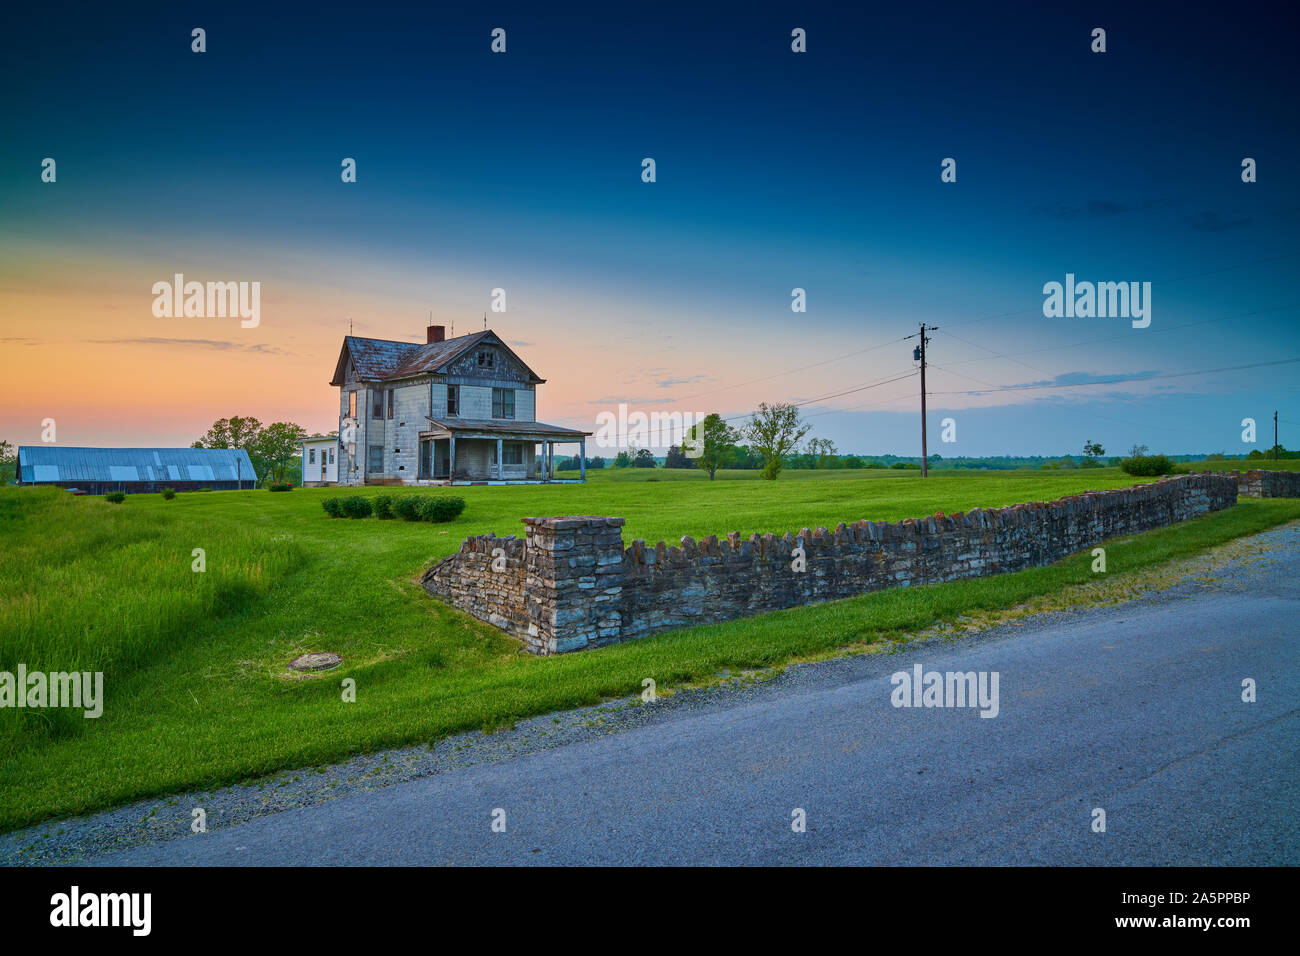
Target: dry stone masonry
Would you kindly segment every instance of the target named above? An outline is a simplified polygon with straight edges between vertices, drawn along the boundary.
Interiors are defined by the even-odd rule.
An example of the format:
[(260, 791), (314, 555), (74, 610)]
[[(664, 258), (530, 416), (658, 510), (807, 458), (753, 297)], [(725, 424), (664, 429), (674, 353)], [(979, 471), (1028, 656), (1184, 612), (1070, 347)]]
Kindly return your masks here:
[(1008, 572), (1050, 564), (1110, 538), (1150, 530), (1233, 506), (1239, 495), (1298, 496), (1297, 474), (1252, 471), (1239, 475), (1205, 473), (1167, 478), (1129, 488), (1085, 493), (1053, 501), (890, 522), (861, 521), (777, 536), (755, 534), (744, 540), (737, 534), (649, 546), (639, 539), (625, 548), (621, 532), (623, 518), (594, 516), (524, 518), (526, 538), (483, 536), (466, 539), (459, 551), (432, 566), (421, 579), (427, 592), (522, 639), (530, 652), (546, 655), (578, 650), (692, 625), (705, 624), (889, 588), (912, 586)]
[(1231, 472), (1238, 479), (1238, 496), (1267, 498), (1274, 497), (1300, 497), (1300, 472), (1251, 470), (1244, 472)]

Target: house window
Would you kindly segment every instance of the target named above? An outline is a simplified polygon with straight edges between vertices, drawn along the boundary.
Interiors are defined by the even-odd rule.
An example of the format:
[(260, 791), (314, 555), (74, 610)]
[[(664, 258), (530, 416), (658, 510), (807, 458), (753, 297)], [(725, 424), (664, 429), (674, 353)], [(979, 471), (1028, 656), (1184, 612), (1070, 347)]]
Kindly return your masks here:
[(356, 418), (357, 414), (357, 395), (356, 391), (349, 391), (348, 396), (348, 411), (347, 416), (351, 418)]
[(328, 453), (329, 457), (328, 464), (335, 464), (335, 448), (330, 448)]
[(394, 417), (395, 395), (395, 389), (389, 389), (387, 393), (388, 402), (387, 411), (387, 416), (390, 420)]
[(369, 473), (383, 473), (384, 453), (382, 445), (371, 445), (369, 448)]
[(382, 389), (377, 389), (373, 392), (372, 415), (373, 419), (383, 419), (383, 400), (384, 394)]
[(315, 464), (316, 460), (315, 449), (309, 449), (309, 456), (308, 460), (310, 464)]
[(459, 416), (459, 386), (455, 385), (447, 385), (447, 401), (446, 403), (448, 416)]
[(481, 351), (477, 353), (477, 363), (480, 368), (491, 369), (494, 367), (494, 353), (490, 351)]
[(515, 397), (514, 390), (494, 388), (492, 392), (492, 418), (513, 419), (515, 416)]
[(523, 445), (519, 443), (507, 443), (503, 445), (503, 463), (506, 465), (523, 465)]

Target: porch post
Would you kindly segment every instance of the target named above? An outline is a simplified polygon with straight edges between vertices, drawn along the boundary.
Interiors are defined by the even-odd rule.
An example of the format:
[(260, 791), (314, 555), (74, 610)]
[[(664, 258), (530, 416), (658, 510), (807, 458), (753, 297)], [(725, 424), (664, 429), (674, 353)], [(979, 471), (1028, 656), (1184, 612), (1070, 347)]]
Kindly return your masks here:
[(448, 476), (449, 484), (454, 483), (455, 467), (455, 439), (454, 432), (451, 432), (449, 439), (449, 472)]
[(579, 454), (580, 470), (580, 479), (585, 482), (585, 475), (586, 471), (585, 460), (585, 437), (580, 440), (580, 450)]
[(496, 445), (497, 471), (497, 476), (498, 480), (503, 480), (503, 440), (498, 438)]
[(545, 457), (546, 467), (546, 473), (545, 477), (548, 482), (553, 478), (553, 443), (548, 441), (546, 444), (546, 453)]

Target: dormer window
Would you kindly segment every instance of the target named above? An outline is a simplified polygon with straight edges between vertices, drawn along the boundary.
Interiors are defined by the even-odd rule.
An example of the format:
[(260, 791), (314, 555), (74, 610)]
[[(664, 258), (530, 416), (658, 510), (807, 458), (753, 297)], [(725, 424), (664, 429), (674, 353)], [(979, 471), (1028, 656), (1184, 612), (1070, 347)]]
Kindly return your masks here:
[(480, 368), (489, 369), (494, 368), (494, 353), (490, 351), (481, 351), (477, 353), (477, 363)]

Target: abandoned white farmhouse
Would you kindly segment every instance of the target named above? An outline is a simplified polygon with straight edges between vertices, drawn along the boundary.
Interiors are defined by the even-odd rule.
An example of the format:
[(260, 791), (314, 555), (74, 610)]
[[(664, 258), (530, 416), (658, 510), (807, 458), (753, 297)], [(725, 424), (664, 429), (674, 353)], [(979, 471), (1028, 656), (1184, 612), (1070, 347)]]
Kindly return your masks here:
[(515, 483), (559, 480), (554, 477), (554, 445), (574, 443), (582, 465), (579, 480), (585, 480), (585, 439), (590, 433), (535, 421), (536, 386), (545, 383), (491, 329), (446, 340), (442, 325), (431, 325), (424, 344), (346, 336), (331, 384), (340, 388), (339, 484), (390, 484)]

